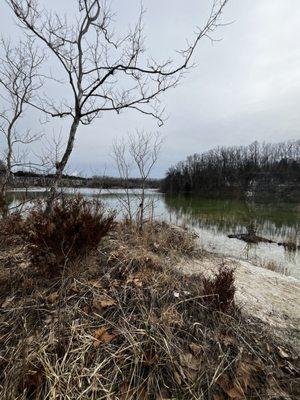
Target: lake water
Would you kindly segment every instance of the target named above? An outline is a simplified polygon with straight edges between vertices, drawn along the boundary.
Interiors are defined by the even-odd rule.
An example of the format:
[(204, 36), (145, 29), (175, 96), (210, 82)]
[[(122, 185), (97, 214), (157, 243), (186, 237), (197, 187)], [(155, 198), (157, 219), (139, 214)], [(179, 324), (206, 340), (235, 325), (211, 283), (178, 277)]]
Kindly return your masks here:
[[(292, 238), (300, 243), (300, 203), (276, 203), (260, 204), (226, 199), (204, 199), (194, 195), (186, 196), (173, 196), (162, 194), (155, 190), (147, 190), (147, 199), (154, 207), (155, 218), (179, 225), (191, 226), (198, 234), (200, 243), (206, 250), (215, 252), (224, 255), (248, 260), (257, 265), (269, 268), (295, 277), (300, 279), (300, 251), (291, 252), (276, 244), (262, 243), (249, 245), (239, 239), (229, 239), (227, 235), (245, 232), (248, 225), (254, 224), (257, 229), (257, 234), (277, 242), (285, 242)], [(102, 190), (85, 188), (81, 189), (73, 189), (65, 188), (63, 191), (71, 195), (78, 192), (87, 197), (92, 198), (98, 197), (105, 203), (108, 208), (116, 210), (120, 218), (122, 214), (121, 202), (126, 197), (122, 189)], [(32, 199), (45, 195), (45, 189), (39, 188), (25, 190), (19, 190), (10, 193), (12, 204), (16, 206), (25, 198)], [(131, 198), (134, 204), (138, 204), (138, 189), (131, 192)]]

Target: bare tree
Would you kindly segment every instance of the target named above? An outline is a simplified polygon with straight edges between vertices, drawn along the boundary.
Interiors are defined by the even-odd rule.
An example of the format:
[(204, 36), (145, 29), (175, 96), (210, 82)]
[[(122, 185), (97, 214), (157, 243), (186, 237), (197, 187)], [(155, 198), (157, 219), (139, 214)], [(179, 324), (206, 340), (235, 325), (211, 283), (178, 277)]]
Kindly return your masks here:
[(122, 186), (125, 192), (125, 200), (122, 196), (118, 196), (119, 201), (122, 205), (125, 210), (125, 214), (130, 223), (132, 223), (134, 218), (131, 199), (131, 193), (129, 183), (130, 176), (132, 165), (132, 159), (130, 162), (128, 155), (127, 146), (125, 141), (123, 137), (121, 141), (116, 141), (113, 145), (113, 157), (115, 161), (118, 170), (119, 176), (122, 181)]
[(62, 67), (72, 95), (72, 100), (62, 100), (58, 103), (52, 99), (43, 100), (33, 105), (53, 117), (70, 117), (70, 125), (66, 147), (61, 159), (56, 165), (56, 178), (52, 188), (49, 203), (54, 196), (65, 167), (72, 152), (77, 131), (80, 124), (87, 125), (106, 111), (114, 111), (118, 113), (126, 109), (132, 109), (157, 118), (159, 123), (163, 123), (161, 110), (159, 106), (159, 95), (170, 88), (175, 87), (184, 73), (191, 65), (194, 52), (200, 40), (204, 37), (209, 37), (219, 24), (219, 18), (225, 5), (228, 0), (214, 0), (210, 15), (204, 27), (198, 30), (191, 43), (181, 53), (182, 59), (178, 64), (170, 59), (163, 62), (159, 62), (150, 57), (146, 57), (145, 52), (143, 30), (143, 20), (144, 12), (142, 8), (138, 20), (134, 28), (117, 40), (112, 32), (113, 15), (105, 0), (77, 0), (78, 10), (75, 24), (70, 23), (65, 17), (39, 9), (38, 0), (6, 0), (12, 9), (18, 20), (28, 33), (38, 37), (55, 57)]
[(20, 151), (20, 146), (27, 145), (38, 139), (38, 135), (32, 134), (29, 129), (24, 130), (17, 126), (26, 109), (26, 105), (33, 100), (37, 90), (42, 86), (41, 78), (38, 73), (39, 68), (43, 60), (43, 56), (39, 55), (33, 41), (21, 42), (15, 47), (3, 39), (0, 41), (1, 49), (1, 54), (0, 59), (1, 63), (0, 70), (0, 96), (3, 101), (0, 110), (0, 133), (4, 135), (5, 147), (3, 156), (5, 165), (5, 172), (3, 175), (0, 186), (0, 201), (4, 207), (6, 203), (6, 194), (8, 185), (11, 183), (13, 176), (13, 168), (23, 166), (26, 164), (24, 160), (25, 153)]
[(129, 135), (129, 153), (138, 169), (141, 181), (141, 192), (139, 208), (139, 219), (138, 217), (140, 231), (142, 230), (144, 221), (144, 217), (147, 206), (145, 202), (145, 196), (146, 182), (154, 166), (158, 159), (162, 143), (162, 139), (159, 133), (155, 133), (142, 131), (137, 130), (134, 135)]
[[(127, 142), (123, 138), (120, 142), (115, 142), (113, 148), (113, 154), (115, 159), (119, 174), (124, 183), (126, 198), (119, 198), (131, 223), (134, 221), (134, 205), (131, 200), (134, 194), (135, 200), (138, 200), (138, 211), (136, 217), (136, 221), (141, 231), (145, 220), (145, 215), (148, 208), (152, 206), (152, 202), (146, 202), (146, 193), (147, 181), (149, 178), (152, 170), (158, 159), (162, 143), (162, 136), (158, 133), (148, 132), (136, 130), (134, 134), (129, 134)], [(130, 176), (133, 172), (137, 171), (139, 179), (140, 192), (136, 194), (129, 187)]]

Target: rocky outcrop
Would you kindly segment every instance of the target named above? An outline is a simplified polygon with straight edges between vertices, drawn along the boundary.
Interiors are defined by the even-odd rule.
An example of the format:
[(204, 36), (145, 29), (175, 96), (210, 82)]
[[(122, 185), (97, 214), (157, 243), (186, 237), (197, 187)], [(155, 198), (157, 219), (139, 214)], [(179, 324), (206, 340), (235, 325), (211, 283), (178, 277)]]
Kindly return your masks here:
[(271, 174), (259, 174), (253, 179), (248, 183), (246, 193), (245, 191), (245, 196), (247, 199), (251, 199), (255, 201), (276, 200), (284, 201), (289, 202), (300, 202), (300, 180), (296, 179), (287, 180), (283, 180)]

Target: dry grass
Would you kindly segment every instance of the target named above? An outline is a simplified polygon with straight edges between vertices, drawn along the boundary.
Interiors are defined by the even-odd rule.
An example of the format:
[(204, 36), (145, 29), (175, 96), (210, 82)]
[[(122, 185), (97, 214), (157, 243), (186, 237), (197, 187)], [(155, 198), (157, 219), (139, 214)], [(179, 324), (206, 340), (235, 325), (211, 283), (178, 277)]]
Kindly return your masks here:
[(0, 337), (0, 382), (1, 398), (7, 400), (24, 399), (111, 399), (115, 400), (136, 399), (146, 400), (171, 399), (283, 399), (286, 393), (293, 399), (297, 399), (297, 371), (292, 350), (278, 342), (254, 319), (245, 319), (233, 308), (230, 315), (224, 314), (205, 302), (205, 291), (202, 276), (187, 277), (171, 269), (178, 257), (197, 254), (191, 237), (180, 230), (159, 223), (148, 227), (142, 236), (135, 228), (120, 223), (99, 250), (67, 274), (63, 279), (32, 279), (30, 268), (25, 268), (20, 282), (1, 298)]
[(283, 265), (273, 260), (271, 260), (269, 261), (261, 262), (260, 266), (263, 268), (265, 268), (274, 272), (276, 272), (284, 275), (288, 275), (289, 273), (288, 269)]
[(300, 245), (298, 245), (297, 233), (294, 234), (296, 235), (290, 235), (286, 238), (285, 242), (284, 242), (279, 245), (283, 245), (285, 250), (291, 252), (296, 252), (298, 248), (300, 251)]
[(130, 248), (139, 248), (159, 255), (165, 257), (165, 256), (173, 258), (186, 256), (191, 257), (196, 256), (200, 256), (202, 251), (200, 251), (198, 246), (195, 242), (195, 234), (173, 225), (169, 225), (164, 222), (159, 223), (157, 222), (145, 224), (142, 234), (139, 230), (137, 225), (131, 225), (121, 221), (116, 228), (117, 247), (119, 248), (119, 244), (122, 243)]

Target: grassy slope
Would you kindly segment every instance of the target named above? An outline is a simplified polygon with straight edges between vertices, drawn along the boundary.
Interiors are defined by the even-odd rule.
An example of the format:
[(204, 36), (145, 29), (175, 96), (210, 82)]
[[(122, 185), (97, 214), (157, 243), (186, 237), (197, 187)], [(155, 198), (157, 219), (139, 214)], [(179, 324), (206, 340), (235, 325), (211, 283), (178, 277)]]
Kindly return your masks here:
[(297, 383), (299, 376), (294, 349), (271, 334), (269, 328), (253, 317), (246, 316), (232, 303), (226, 313), (221, 312), (206, 294), (202, 275), (191, 276), (180, 273), (173, 268), (179, 261), (197, 259), (200, 264), (203, 256), (196, 248), (192, 236), (180, 230), (163, 224), (148, 225), (143, 235), (125, 224), (119, 224), (99, 248), (83, 259), (67, 266), (62, 277), (46, 278), (43, 265), (31, 265), (23, 244), (18, 237), (3, 240), (0, 258), (1, 287), (0, 292), (0, 379), (1, 399), (156, 399), (269, 399), (298, 398)]

